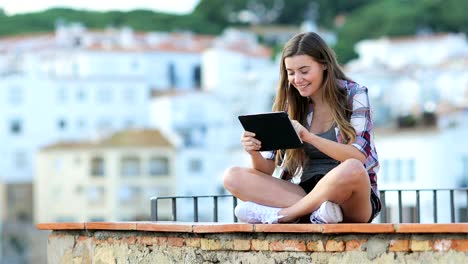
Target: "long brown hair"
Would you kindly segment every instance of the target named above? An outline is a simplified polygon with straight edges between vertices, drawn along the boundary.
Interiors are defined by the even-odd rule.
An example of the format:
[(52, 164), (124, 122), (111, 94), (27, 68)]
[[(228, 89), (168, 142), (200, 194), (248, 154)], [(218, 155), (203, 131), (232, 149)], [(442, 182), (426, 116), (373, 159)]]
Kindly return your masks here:
[[(286, 57), (291, 57), (297, 55), (307, 55), (313, 58), (317, 62), (325, 66), (323, 74), (323, 82), (320, 89), (323, 89), (323, 99), (331, 108), (333, 121), (337, 124), (341, 132), (341, 136), (344, 143), (353, 142), (356, 136), (356, 132), (350, 123), (351, 110), (347, 103), (347, 91), (338, 86), (338, 80), (346, 80), (351, 81), (343, 72), (336, 59), (335, 53), (330, 49), (319, 35), (313, 32), (298, 34), (288, 41), (283, 49), (280, 66), (280, 78), (273, 106), (273, 111), (287, 111), (290, 118), (298, 121), (306, 127), (309, 99), (301, 96), (297, 90), (289, 83), (284, 61)], [(302, 166), (305, 159), (305, 153), (303, 148), (286, 150), (286, 159), (284, 163), (290, 174), (294, 175)], [(276, 157), (277, 164), (282, 158), (282, 154), (279, 150)]]

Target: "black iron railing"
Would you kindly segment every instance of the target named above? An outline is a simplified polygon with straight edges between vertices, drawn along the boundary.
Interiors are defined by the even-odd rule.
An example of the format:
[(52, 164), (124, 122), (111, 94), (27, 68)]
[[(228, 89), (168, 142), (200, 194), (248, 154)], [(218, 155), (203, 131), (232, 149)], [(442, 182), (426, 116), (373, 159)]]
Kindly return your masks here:
[[(428, 218), (433, 218), (429, 222), (438, 223), (441, 216), (446, 216), (448, 211), (450, 217), (445, 222), (455, 223), (458, 222), (468, 222), (468, 188), (447, 188), (445, 189), (394, 189), (380, 190), (380, 196), (382, 204), (382, 210), (378, 218), (378, 222), (383, 223), (396, 222), (401, 223), (406, 222), (421, 223), (424, 214), (424, 222), (428, 222)], [(229, 212), (232, 216), (232, 222), (238, 222), (234, 214), (234, 210), (239, 200), (231, 195), (201, 195), (199, 196), (164, 196), (151, 198), (151, 221), (167, 220), (174, 221), (180, 221), (178, 214), (178, 203), (184, 203), (184, 212), (191, 211), (188, 215), (192, 215), (190, 221), (199, 222), (200, 218), (200, 201), (204, 199), (205, 203), (203, 210), (205, 221), (219, 222), (219, 218), (220, 200), (223, 199), (223, 205), (229, 207)], [(211, 216), (208, 220), (205, 213), (211, 210)], [(206, 208), (207, 200), (212, 200), (209, 204), (210, 208)], [(191, 205), (187, 207), (187, 203), (191, 201)], [(448, 198), (448, 204), (444, 203)], [(425, 206), (421, 206), (423, 201)], [(445, 204), (440, 205), (441, 201)]]

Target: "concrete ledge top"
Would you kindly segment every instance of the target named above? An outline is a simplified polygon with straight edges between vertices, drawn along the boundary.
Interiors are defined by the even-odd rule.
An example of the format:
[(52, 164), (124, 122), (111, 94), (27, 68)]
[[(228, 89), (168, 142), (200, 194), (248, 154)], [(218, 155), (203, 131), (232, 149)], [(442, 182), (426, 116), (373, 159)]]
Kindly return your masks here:
[(124, 231), (143, 231), (166, 232), (197, 233), (233, 233), (237, 232), (276, 233), (369, 233), (457, 233), (468, 233), (468, 223), (432, 224), (416, 224), (412, 223), (392, 224), (255, 224), (233, 223), (195, 222), (173, 222), (167, 221), (149, 222), (139, 221), (137, 222), (79, 222), (57, 223), (40, 223), (36, 225), (37, 229), (42, 230), (101, 230)]

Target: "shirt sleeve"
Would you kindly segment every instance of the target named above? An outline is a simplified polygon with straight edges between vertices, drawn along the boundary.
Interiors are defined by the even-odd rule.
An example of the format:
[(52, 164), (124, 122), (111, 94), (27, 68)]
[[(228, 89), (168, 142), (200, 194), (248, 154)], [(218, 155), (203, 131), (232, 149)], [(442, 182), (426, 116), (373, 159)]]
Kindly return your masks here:
[(276, 151), (265, 151), (260, 153), (262, 154), (262, 155), (265, 159), (270, 160), (275, 160), (276, 156)]
[(356, 140), (352, 145), (362, 152), (366, 158), (370, 155), (372, 149), (371, 142), (371, 132), (373, 128), (371, 117), (370, 105), (368, 95), (368, 91), (366, 87), (362, 86), (358, 86), (352, 98), (352, 112), (350, 122), (356, 132)]

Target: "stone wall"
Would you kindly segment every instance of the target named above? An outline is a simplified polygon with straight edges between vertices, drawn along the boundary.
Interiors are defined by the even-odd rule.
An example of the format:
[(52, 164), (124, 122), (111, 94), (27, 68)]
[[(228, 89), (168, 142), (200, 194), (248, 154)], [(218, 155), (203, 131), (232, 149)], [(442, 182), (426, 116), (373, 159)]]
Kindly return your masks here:
[[(468, 224), (456, 224), (454, 228), (439, 228), (439, 232), (433, 228), (422, 233), (416, 229), (414, 233), (406, 232), (375, 232), (367, 233), (366, 229), (359, 229), (361, 225), (350, 225), (332, 233), (317, 232), (317, 225), (274, 225), (274, 229), (281, 229), (281, 231), (275, 231), (266, 225), (254, 225), (253, 233), (242, 231), (245, 224), (231, 225), (227, 230), (220, 225), (205, 224), (200, 230), (194, 229), (190, 232), (121, 230), (109, 230), (111, 228), (75, 230), (55, 230), (48, 237), (48, 264), (63, 263), (239, 263), (406, 263), (468, 263)], [(267, 226), (264, 231), (255, 230), (255, 227)], [(181, 225), (176, 225), (176, 230), (182, 230)], [(307, 233), (308, 226), (314, 227)], [(159, 229), (156, 223), (154, 229)]]

